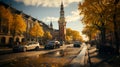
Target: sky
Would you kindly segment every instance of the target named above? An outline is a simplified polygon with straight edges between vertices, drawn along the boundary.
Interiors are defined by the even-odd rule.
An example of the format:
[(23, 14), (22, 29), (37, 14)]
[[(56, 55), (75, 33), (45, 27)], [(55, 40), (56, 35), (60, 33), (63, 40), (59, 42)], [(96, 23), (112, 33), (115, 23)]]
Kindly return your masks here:
[[(84, 25), (83, 25), (81, 20), (82, 20), (83, 15), (79, 15), (80, 11), (78, 9), (78, 5), (80, 1), (82, 4), (83, 0), (1, 0), (3, 1), (8, 4), (9, 4), (14, 8), (23, 12), (26, 14), (27, 14), (35, 18), (36, 18), (41, 21), (45, 22), (45, 24), (49, 25), (51, 21), (53, 23), (53, 27), (54, 29), (58, 29), (58, 20), (60, 16), (60, 9), (61, 1), (63, 1), (64, 7), (65, 17), (66, 23), (67, 21), (66, 28), (70, 28), (74, 30), (79, 31), (81, 34), (82, 28), (83, 30)], [(87, 38), (83, 35), (82, 34), (83, 38)]]

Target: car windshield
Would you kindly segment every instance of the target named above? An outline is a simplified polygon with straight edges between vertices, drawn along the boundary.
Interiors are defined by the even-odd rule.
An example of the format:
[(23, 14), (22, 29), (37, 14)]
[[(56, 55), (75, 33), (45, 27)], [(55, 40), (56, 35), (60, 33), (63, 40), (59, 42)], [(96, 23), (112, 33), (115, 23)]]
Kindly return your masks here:
[(80, 44), (80, 42), (74, 42), (74, 44)]
[(51, 41), (47, 44), (52, 44), (56, 42), (53, 41)]
[(31, 44), (31, 42), (22, 42), (21, 45), (26, 45)]

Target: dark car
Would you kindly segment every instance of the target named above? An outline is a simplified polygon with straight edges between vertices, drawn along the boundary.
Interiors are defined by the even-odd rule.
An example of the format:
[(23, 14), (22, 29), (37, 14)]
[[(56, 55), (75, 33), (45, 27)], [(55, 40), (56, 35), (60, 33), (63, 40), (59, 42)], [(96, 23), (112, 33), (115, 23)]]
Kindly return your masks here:
[(65, 44), (64, 41), (60, 41), (60, 46), (63, 46)]
[(75, 41), (73, 45), (75, 47), (80, 47), (82, 43), (78, 41)]
[(56, 48), (60, 48), (60, 42), (58, 41), (49, 41), (48, 44), (46, 44), (44, 48), (46, 49), (51, 48), (52, 49)]
[(28, 50), (34, 50), (32, 49), (39, 50), (40, 47), (38, 42), (34, 42), (32, 41), (30, 42), (24, 42), (20, 44), (13, 47), (13, 52), (23, 51), (24, 52)]

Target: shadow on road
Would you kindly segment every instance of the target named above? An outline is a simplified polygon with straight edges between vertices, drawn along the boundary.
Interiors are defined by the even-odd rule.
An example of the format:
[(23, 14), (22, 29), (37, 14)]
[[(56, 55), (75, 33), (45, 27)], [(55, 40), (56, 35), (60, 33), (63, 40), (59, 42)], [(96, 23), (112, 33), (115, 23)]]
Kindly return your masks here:
[(85, 67), (85, 65), (80, 65), (80, 63), (73, 63), (75, 64), (70, 64), (63, 66), (66, 67)]

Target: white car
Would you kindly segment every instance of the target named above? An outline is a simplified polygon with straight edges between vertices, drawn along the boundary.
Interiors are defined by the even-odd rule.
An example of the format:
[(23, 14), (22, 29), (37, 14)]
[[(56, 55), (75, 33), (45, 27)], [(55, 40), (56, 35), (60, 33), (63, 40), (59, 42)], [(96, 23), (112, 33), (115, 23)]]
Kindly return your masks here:
[(28, 50), (34, 50), (32, 49), (39, 50), (40, 47), (38, 42), (30, 41), (32, 42), (24, 42), (20, 44), (13, 47), (13, 51), (15, 52), (19, 51), (23, 51), (24, 52)]

